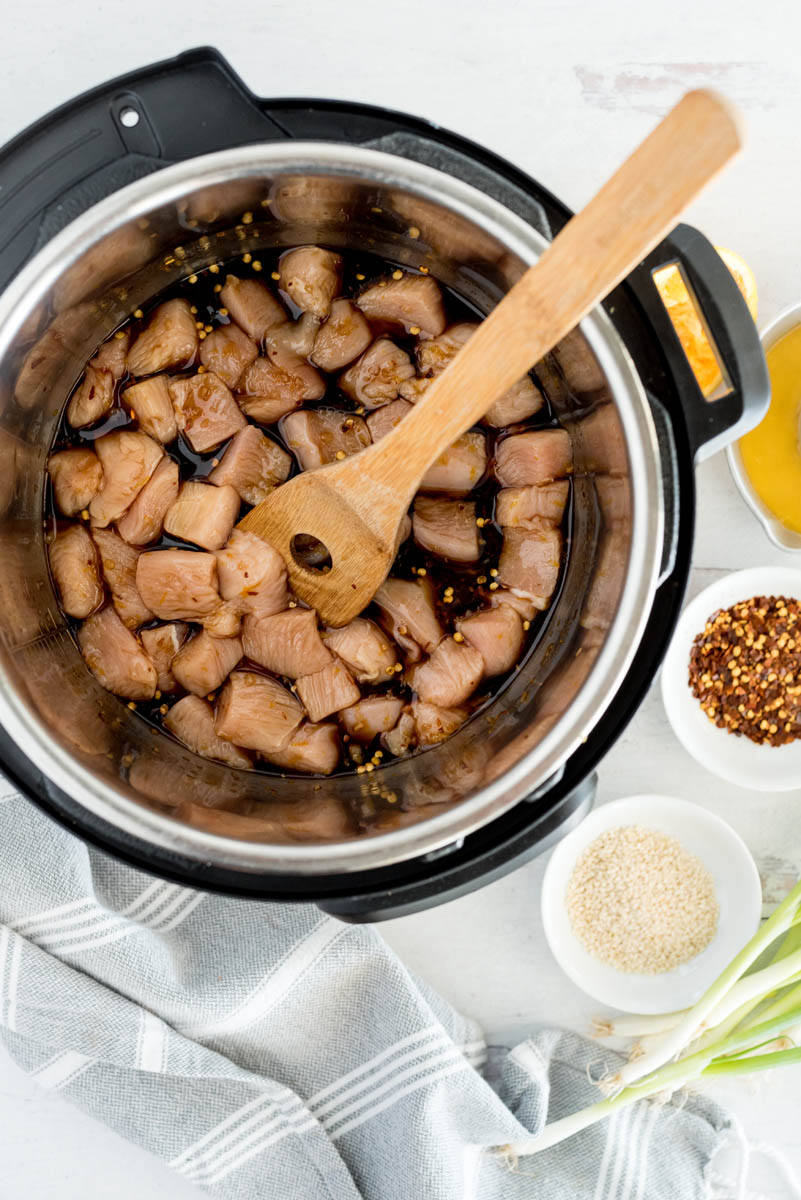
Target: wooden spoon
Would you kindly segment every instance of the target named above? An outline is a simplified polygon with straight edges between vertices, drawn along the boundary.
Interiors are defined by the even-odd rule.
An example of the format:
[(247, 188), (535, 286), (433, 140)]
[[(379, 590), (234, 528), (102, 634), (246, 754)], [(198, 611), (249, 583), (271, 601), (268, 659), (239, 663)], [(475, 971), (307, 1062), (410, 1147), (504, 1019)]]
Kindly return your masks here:
[[(672, 229), (683, 209), (741, 148), (741, 130), (734, 110), (715, 92), (698, 90), (687, 93), (581, 212), (575, 215), (484, 321), (403, 421), (380, 441), (346, 460), (300, 474), (279, 488), (246, 515), (240, 526), (267, 539), (285, 558), (292, 590), (331, 626), (345, 625), (368, 604), (389, 572), (395, 553), (399, 525), (428, 467), (454, 440), (484, 416), (490, 406), (601, 301)], [(309, 567), (292, 552), (293, 541), (299, 534), (318, 539), (329, 550), (332, 566), (326, 571)]]

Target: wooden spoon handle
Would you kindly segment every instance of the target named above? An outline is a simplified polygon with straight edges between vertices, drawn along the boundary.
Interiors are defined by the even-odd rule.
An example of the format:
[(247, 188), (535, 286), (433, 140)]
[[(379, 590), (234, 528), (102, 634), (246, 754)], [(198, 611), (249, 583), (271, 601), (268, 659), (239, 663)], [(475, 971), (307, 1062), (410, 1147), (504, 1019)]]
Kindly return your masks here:
[(396, 495), (411, 496), (427, 468), (459, 435), (482, 418), (493, 402), (519, 379), (625, 277), (675, 225), (681, 212), (742, 146), (741, 128), (734, 110), (720, 95), (704, 89), (687, 93), (584, 208), (569, 221), (538, 261), (530, 268), (478, 328), (450, 366), (432, 385), (404, 421), (372, 449), (352, 461), (354, 466), (389, 485)]

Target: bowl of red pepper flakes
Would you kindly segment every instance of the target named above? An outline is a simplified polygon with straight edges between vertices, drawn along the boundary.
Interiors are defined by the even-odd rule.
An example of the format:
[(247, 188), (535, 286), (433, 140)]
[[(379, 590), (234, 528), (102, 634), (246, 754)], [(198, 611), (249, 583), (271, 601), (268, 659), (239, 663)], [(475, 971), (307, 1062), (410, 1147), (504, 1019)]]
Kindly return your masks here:
[(700, 593), (683, 611), (662, 669), (662, 695), (669, 721), (680, 742), (696, 760), (722, 778), (736, 785), (767, 791), (801, 790), (801, 571), (783, 567), (752, 568), (725, 576)]

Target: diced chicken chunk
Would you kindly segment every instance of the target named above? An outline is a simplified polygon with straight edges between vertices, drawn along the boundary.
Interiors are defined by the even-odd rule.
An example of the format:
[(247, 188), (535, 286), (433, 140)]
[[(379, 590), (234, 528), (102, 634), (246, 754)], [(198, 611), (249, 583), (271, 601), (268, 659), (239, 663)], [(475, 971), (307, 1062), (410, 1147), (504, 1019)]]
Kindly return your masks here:
[(383, 405), (367, 416), (366, 421), (369, 432), (373, 442), (377, 442), (382, 437), (391, 432), (412, 409), (412, 405), (401, 399)]
[(310, 312), (305, 312), (296, 321), (289, 321), (271, 330), (265, 338), (265, 347), (270, 358), (281, 366), (280, 355), (286, 351), (303, 359), (308, 359), (311, 355), (316, 337), (321, 325), (321, 319)]
[(213, 612), (219, 604), (221, 598), (217, 588), (217, 560), (213, 554), (188, 550), (168, 549), (143, 553), (137, 564), (136, 583), (143, 600), (155, 615), (165, 620), (187, 620), (194, 621)]
[(457, 627), (469, 644), (480, 653), (484, 663), (484, 677), (490, 677), (508, 672), (514, 667), (520, 656), (525, 636), (521, 617), (513, 607), (504, 604), (484, 610), (457, 622)]
[(568, 333), (554, 348), (552, 352), (561, 369), (569, 388), (575, 395), (582, 396), (599, 391), (604, 388), (606, 382), (605, 377), (583, 333), (577, 328)]
[(50, 564), (62, 606), (68, 615), (79, 618), (86, 618), (102, 604), (104, 596), (96, 549), (89, 534), (84, 526), (72, 525), (60, 532), (50, 546)]
[(238, 636), (241, 632), (242, 620), (242, 614), (238, 604), (233, 601), (223, 601), (208, 615), (200, 618), (200, 623), (207, 632), (216, 638), (230, 638)]
[(63, 450), (50, 456), (47, 466), (52, 483), (55, 504), (58, 510), (66, 516), (74, 516), (87, 508), (102, 486), (103, 470), (100, 461), (92, 449), (85, 448)]
[(367, 745), (380, 735), (393, 729), (400, 717), (403, 707), (403, 701), (393, 696), (380, 695), (366, 697), (338, 714), (344, 731), (354, 740)]
[(418, 494), (415, 499), (412, 519), (415, 542), (423, 548), (445, 559), (460, 562), (474, 562), (479, 559), (481, 551), (475, 512), (475, 503), (464, 500), (448, 500)]
[(340, 748), (339, 731), (334, 723), (313, 723), (306, 720), (296, 731), (288, 744), (283, 750), (265, 756), (270, 762), (284, 769), (329, 776), (336, 768), (340, 759)]
[(227, 309), (234, 322), (252, 339), (260, 343), (269, 328), (288, 320), (288, 315), (280, 302), (265, 285), (258, 281), (249, 279), (243, 280), (229, 274), (220, 294), (220, 301)]
[(426, 491), (449, 492), (458, 495), (465, 495), (480, 482), (486, 469), (487, 457), (486, 439), (481, 432), (470, 431), (457, 439), (428, 469), (421, 482), (421, 488)]
[(346, 625), (336, 629), (329, 630), (324, 636), (325, 643), (345, 664), (360, 684), (378, 684), (386, 682), (393, 676), (397, 659), (395, 646), (387, 635), (374, 622), (358, 616)]
[(154, 614), (143, 601), (136, 583), (137, 564), (141, 551), (130, 545), (114, 532), (107, 529), (95, 529), (92, 534), (102, 562), (104, 579), (111, 593), (114, 608), (125, 626), (133, 630), (153, 619)]
[(399, 757), (405, 753), (414, 742), (416, 730), (414, 717), (408, 712), (403, 712), (395, 726), (390, 730), (381, 735), (381, 745), (392, 754)]
[(316, 319), (312, 318), (314, 324), (309, 335), (308, 313), (297, 325), (286, 323), (275, 328), (267, 334), (265, 341), (268, 358), (274, 366), (300, 382), (304, 401), (320, 400), (325, 394), (326, 384), (319, 372), (308, 362), (307, 355), (313, 346), (314, 332), (317, 328)]
[(412, 702), (411, 709), (419, 745), (423, 747), (440, 743), (452, 735), (464, 724), (468, 714), (465, 709), (444, 707), (417, 699)]
[(120, 337), (114, 337), (104, 344), (88, 365), (83, 378), (67, 407), (67, 421), (74, 428), (81, 428), (95, 423), (111, 409), (114, 400), (115, 384), (124, 375), (126, 367), (126, 355), (130, 338), (129, 331), (123, 331)]
[(177, 498), (167, 512), (164, 521), (165, 531), (172, 536), (192, 543), (211, 551), (222, 549), (228, 539), (240, 509), (240, 496), (231, 485), (216, 486), (196, 480), (188, 480), (182, 484)]
[(196, 695), (186, 695), (173, 706), (164, 720), (164, 727), (193, 752), (207, 758), (218, 761), (235, 768), (247, 769), (253, 766), (251, 757), (227, 741), (220, 738), (215, 731), (213, 709), (207, 701)]
[(163, 303), (155, 309), (146, 328), (138, 336), (128, 352), (128, 369), (134, 377), (153, 374), (166, 369), (186, 369), (193, 361), (199, 344), (197, 327), (187, 299), (173, 299)]
[(305, 388), (301, 378), (282, 369), (265, 357), (258, 357), (245, 372), (239, 386), (239, 403), (243, 411), (254, 420), (267, 425), (275, 422), (298, 407), (303, 403)]
[(258, 356), (258, 345), (237, 324), (231, 323), (219, 327), (211, 332), (200, 345), (200, 362), (219, 378), (232, 390), (236, 387), (245, 371)]
[(495, 518), (500, 526), (528, 526), (532, 520), (547, 520), (557, 525), (562, 519), (569, 492), (569, 482), (565, 480), (557, 480), (551, 483), (521, 487), (504, 488), (496, 495)]
[(176, 379), (171, 382), (169, 389), (174, 408), (177, 426), (184, 434), (195, 452), (202, 453), (212, 449), (245, 427), (246, 421), (229, 388), (211, 371), (188, 378)]
[(346, 395), (368, 408), (376, 408), (398, 398), (400, 385), (414, 376), (414, 369), (408, 354), (387, 337), (379, 337), (339, 379), (339, 385)]
[(172, 661), (185, 641), (189, 631), (189, 626), (182, 622), (171, 622), (140, 631), (140, 638), (145, 650), (154, 664), (158, 673), (157, 688), (163, 692), (174, 692), (179, 688), (171, 669)]
[(443, 630), (435, 613), (433, 589), (427, 579), (410, 581), (389, 577), (376, 592), (374, 600), (388, 624), (393, 638), (407, 653), (412, 662), (419, 657), (420, 648), (427, 651), (433, 650), (443, 637)]
[(291, 250), (282, 256), (279, 267), (279, 285), (302, 312), (310, 312), (322, 319), (328, 316), (332, 301), (339, 287), (339, 272), (341, 261), (338, 255), (317, 246), (306, 246)]
[(253, 533), (234, 529), (225, 548), (216, 552), (220, 592), (224, 600), (234, 603), (243, 611), (251, 613), (255, 616), (265, 616), (285, 610), (288, 600), (286, 567), (282, 556), (268, 543)]
[(247, 616), (244, 623), (243, 642), (245, 655), (272, 673), (293, 679), (319, 671), (333, 662), (332, 656), (320, 637), (315, 611), (296, 607), (263, 617)]
[(159, 463), (152, 475), (126, 512), (117, 522), (117, 528), (121, 536), (131, 545), (145, 545), (157, 539), (161, 534), (166, 513), (178, 496), (179, 486), (179, 468), (175, 459), (165, 456)]
[(163, 449), (144, 432), (122, 429), (107, 434), (94, 441), (94, 447), (103, 468), (103, 485), (88, 505), (93, 525), (103, 527), (120, 518), (136, 498), (153, 474), (163, 456)]
[(514, 609), (524, 622), (533, 620), (538, 610), (530, 599), (515, 593), (505, 588), (500, 588), (489, 593), (490, 604), (494, 607), (505, 604)]
[(123, 392), (121, 398), (123, 405), (130, 410), (138, 421), (141, 429), (163, 445), (171, 442), (177, 435), (177, 426), (169, 389), (170, 378), (166, 375), (160, 374), (129, 386)]
[(487, 425), (498, 428), (512, 425), (526, 420), (540, 410), (545, 405), (545, 397), (529, 376), (524, 376), (497, 400), (493, 404), (484, 417), (484, 421)]
[(313, 722), (318, 722), (333, 713), (351, 706), (360, 699), (360, 691), (346, 667), (334, 657), (331, 663), (316, 672), (299, 677), (296, 685), (297, 693)]
[(484, 670), (484, 661), (479, 651), (465, 642), (458, 642), (446, 636), (433, 651), (429, 659), (411, 668), (407, 676), (409, 684), (423, 701), (445, 707), (455, 707), (463, 703), (472, 693), (481, 681)]
[(231, 674), (219, 699), (215, 717), (215, 729), (219, 737), (268, 756), (279, 752), (287, 747), (303, 718), (303, 708), (293, 694), (275, 679), (253, 672), (239, 670)]
[(89, 668), (103, 687), (117, 695), (133, 701), (152, 700), (157, 687), (157, 670), (136, 638), (126, 627), (111, 606), (87, 618), (78, 631), (77, 637), (82, 654)]
[(436, 377), (442, 373), (478, 327), (478, 323), (462, 322), (451, 326), (438, 336), (421, 340), (416, 349), (416, 359), (420, 373), (425, 376)]
[(357, 304), (370, 320), (384, 320), (399, 323), (408, 331), (414, 328), (431, 337), (439, 336), (445, 328), (445, 316), (441, 292), (438, 283), (429, 275), (418, 275), (404, 274), (402, 278), (382, 281), (365, 289), (357, 298)]
[(199, 696), (204, 696), (219, 688), (243, 656), (242, 641), (238, 637), (228, 638), (214, 637), (204, 629), (190, 638), (177, 653), (171, 664), (173, 676), (185, 690)]
[(285, 481), (290, 473), (292, 461), (289, 455), (276, 443), (255, 426), (249, 424), (237, 433), (226, 450), (219, 465), (208, 476), (209, 481), (217, 486), (230, 485), (236, 489), (242, 501), (254, 506), (269, 495), (275, 486)]
[(544, 484), (564, 477), (572, 471), (573, 462), (571, 441), (568, 433), (563, 429), (550, 429), (510, 435), (496, 445), (495, 475), (498, 480), (504, 487), (519, 487)]
[(340, 370), (362, 354), (370, 344), (372, 337), (370, 326), (361, 311), (347, 299), (341, 298), (333, 301), (330, 313), (316, 335), (311, 354), (312, 361), (321, 369), (328, 372)]
[(536, 608), (541, 610), (547, 608), (557, 583), (559, 574), (562, 548), (562, 536), (560, 531), (549, 522), (532, 520), (527, 528), (509, 527), (504, 530), (504, 540), (498, 566), (499, 581), (509, 588), (532, 600)]
[(282, 430), (287, 445), (296, 456), (303, 470), (313, 469), (355, 453), (370, 444), (371, 439), (366, 424), (360, 417), (337, 409), (321, 409), (292, 413), (283, 419)]

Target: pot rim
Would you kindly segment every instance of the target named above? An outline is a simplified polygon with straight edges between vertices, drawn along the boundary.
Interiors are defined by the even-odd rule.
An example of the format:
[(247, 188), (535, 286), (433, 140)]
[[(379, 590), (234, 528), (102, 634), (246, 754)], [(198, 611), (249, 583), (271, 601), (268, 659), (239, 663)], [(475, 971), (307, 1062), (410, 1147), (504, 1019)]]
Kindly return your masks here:
[[(343, 841), (298, 844), (256, 843), (212, 834), (162, 814), (129, 797), (111, 781), (97, 777), (50, 737), (48, 728), (0, 669), (0, 720), (20, 749), (51, 781), (93, 813), (128, 834), (194, 860), (249, 872), (310, 875), (350, 874), (441, 851), (508, 810), (536, 788), (542, 788), (591, 731), (615, 695), (633, 659), (649, 613), (661, 559), (664, 512), (657, 437), (643, 385), (628, 352), (606, 313), (599, 306), (579, 324), (615, 396), (626, 439), (633, 503), (630, 551), (625, 584), (614, 618), (593, 667), (567, 711), (533, 749), (497, 779), (442, 814), (397, 830)], [(522, 219), (483, 192), (427, 165), (367, 148), (327, 142), (250, 144), (191, 159), (147, 176), (113, 193), (67, 225), (31, 259), (0, 297), (0, 360), (8, 351), (28, 315), (68, 267), (103, 237), (160, 206), (176, 203), (196, 189), (265, 174), (282, 174), (353, 177), (401, 190), (447, 208), (479, 226), (527, 263), (537, 260), (549, 241)]]

